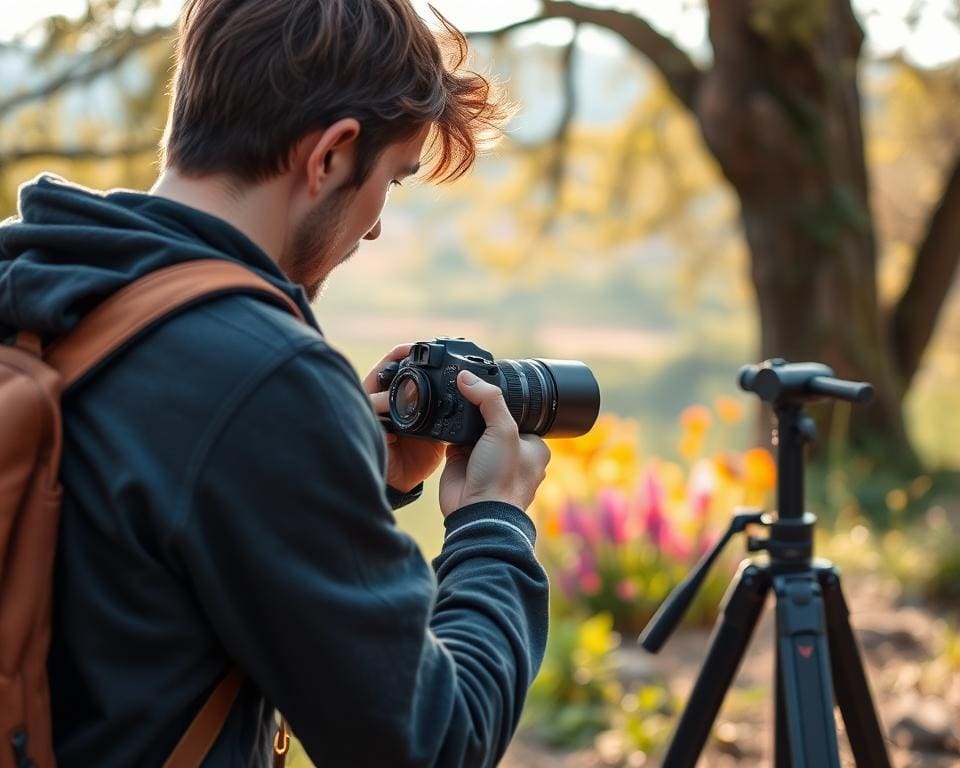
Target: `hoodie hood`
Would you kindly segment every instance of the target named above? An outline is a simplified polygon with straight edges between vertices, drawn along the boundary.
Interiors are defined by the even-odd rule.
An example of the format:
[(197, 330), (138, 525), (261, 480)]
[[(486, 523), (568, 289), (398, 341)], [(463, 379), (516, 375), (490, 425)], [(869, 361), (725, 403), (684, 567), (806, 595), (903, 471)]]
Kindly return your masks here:
[(55, 176), (43, 175), (19, 188), (19, 216), (0, 224), (0, 339), (19, 329), (34, 332), (48, 341), (71, 330), (84, 315), (115, 292), (153, 270), (192, 260), (218, 258), (236, 262), (249, 268), (290, 296), (300, 307), (307, 319), (317, 328), (304, 289), (290, 282), (272, 259), (240, 231), (222, 219), (162, 197), (124, 190), (102, 193), (71, 184)]

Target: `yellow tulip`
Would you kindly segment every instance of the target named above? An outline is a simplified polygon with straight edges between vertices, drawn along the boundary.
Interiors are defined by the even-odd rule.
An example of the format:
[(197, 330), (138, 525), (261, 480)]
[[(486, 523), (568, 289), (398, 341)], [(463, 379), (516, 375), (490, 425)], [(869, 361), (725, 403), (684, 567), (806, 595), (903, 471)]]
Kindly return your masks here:
[(742, 403), (739, 399), (729, 396), (719, 396), (714, 402), (715, 410), (720, 420), (727, 424), (733, 424), (737, 423), (743, 418), (744, 410)]
[(686, 433), (702, 437), (710, 426), (712, 421), (712, 417), (709, 409), (702, 405), (693, 405), (686, 408), (682, 413), (680, 417), (681, 425)]
[(703, 446), (703, 438), (702, 433), (687, 432), (682, 436), (679, 446), (679, 452), (682, 457), (687, 460), (692, 460), (698, 457), (701, 453)]
[(746, 485), (759, 490), (772, 490), (776, 485), (776, 466), (771, 454), (764, 448), (754, 448), (743, 453), (744, 481)]

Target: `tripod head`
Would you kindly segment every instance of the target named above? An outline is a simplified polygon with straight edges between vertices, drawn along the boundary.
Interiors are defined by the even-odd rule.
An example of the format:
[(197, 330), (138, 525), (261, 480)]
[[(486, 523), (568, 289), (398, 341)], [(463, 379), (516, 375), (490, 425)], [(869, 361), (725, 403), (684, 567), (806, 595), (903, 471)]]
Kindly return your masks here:
[(748, 537), (748, 551), (768, 551), (772, 568), (785, 570), (809, 566), (812, 555), (813, 529), (816, 518), (804, 510), (803, 463), (803, 447), (816, 439), (815, 422), (802, 411), (805, 404), (824, 398), (866, 403), (873, 397), (873, 387), (869, 383), (853, 382), (835, 378), (832, 368), (819, 363), (788, 363), (781, 359), (771, 359), (759, 365), (748, 365), (741, 368), (738, 377), (740, 387), (772, 405), (775, 417), (772, 442), (777, 448), (777, 512), (774, 517), (759, 510), (744, 510), (735, 515), (727, 531), (667, 598), (641, 634), (640, 642), (646, 650), (656, 653), (676, 628), (700, 587), (711, 566), (727, 542), (750, 525), (763, 525), (771, 530), (767, 538)]
[(869, 402), (873, 394), (873, 386), (867, 383), (852, 382), (834, 378), (834, 371), (822, 363), (789, 363), (776, 357), (759, 365), (747, 365), (742, 367), (738, 375), (738, 383), (743, 390), (757, 394), (762, 400), (773, 404), (775, 408), (793, 404), (798, 405), (826, 397), (862, 403)]
[(772, 404), (776, 422), (773, 432), (773, 443), (777, 448), (777, 499), (779, 520), (799, 519), (804, 515), (803, 447), (816, 439), (815, 422), (802, 411), (804, 404), (824, 398), (830, 398), (861, 403), (869, 402), (873, 395), (873, 387), (868, 383), (851, 382), (835, 378), (832, 368), (819, 363), (800, 363), (790, 364), (781, 359), (771, 359), (760, 365), (748, 365), (741, 368), (738, 377), (739, 386), (746, 391), (755, 393), (764, 401)]

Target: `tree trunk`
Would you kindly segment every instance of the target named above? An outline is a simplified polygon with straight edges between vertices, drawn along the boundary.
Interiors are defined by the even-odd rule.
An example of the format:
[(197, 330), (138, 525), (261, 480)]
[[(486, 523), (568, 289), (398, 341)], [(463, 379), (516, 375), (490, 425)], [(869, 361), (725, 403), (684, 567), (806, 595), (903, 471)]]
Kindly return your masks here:
[[(921, 243), (909, 286), (892, 314), (879, 307), (874, 229), (870, 209), (857, 77), (863, 34), (847, 0), (811, 0), (784, 4), (775, 0), (708, 0), (714, 63), (703, 71), (683, 50), (634, 13), (561, 0), (545, 0), (541, 17), (597, 24), (619, 34), (658, 69), (675, 97), (697, 116), (705, 141), (739, 198), (760, 316), (762, 357), (822, 361), (832, 366), (839, 377), (872, 382), (876, 393), (873, 405), (854, 407), (850, 423), (852, 443), (890, 465), (910, 471), (919, 466), (906, 435), (902, 405), (953, 278), (960, 266), (960, 157)], [(820, 414), (821, 427), (828, 426), (830, 408)]]
[[(777, 26), (778, 37), (758, 33), (751, 0), (711, 0), (710, 33), (716, 61), (701, 83), (695, 108), (706, 141), (739, 196), (760, 316), (762, 358), (826, 362), (842, 378), (871, 381), (877, 390), (873, 405), (854, 409), (855, 431), (860, 445), (894, 461), (912, 460), (902, 413), (903, 390), (893, 366), (878, 304), (875, 242), (869, 206), (856, 70), (862, 35), (846, 0), (826, 0), (821, 17), (806, 18), (802, 29), (814, 31), (808, 39), (791, 39), (789, 27)], [(816, 14), (821, 4), (811, 3), (805, 13)]]

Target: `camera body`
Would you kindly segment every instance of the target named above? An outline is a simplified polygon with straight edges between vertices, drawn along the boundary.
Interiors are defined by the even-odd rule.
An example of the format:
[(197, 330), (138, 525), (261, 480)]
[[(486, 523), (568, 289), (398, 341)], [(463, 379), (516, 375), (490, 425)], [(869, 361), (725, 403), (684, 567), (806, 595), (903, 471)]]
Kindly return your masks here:
[(414, 343), (408, 356), (398, 364), (390, 365), (379, 374), (381, 390), (389, 388), (390, 414), (396, 432), (449, 443), (471, 444), (477, 441), (485, 429), (485, 423), (479, 409), (464, 398), (457, 387), (457, 377), (461, 370), (468, 370), (482, 380), (500, 385), (501, 372), (490, 352), (463, 338), (442, 337), (429, 341)]
[(457, 385), (458, 374), (465, 370), (501, 389), (506, 405), (520, 432), (553, 437), (571, 437), (585, 434), (595, 423), (600, 407), (599, 385), (589, 368), (580, 361), (539, 359), (495, 360), (490, 352), (463, 338), (441, 337), (413, 344), (408, 356), (398, 363), (391, 363), (377, 375), (380, 391), (389, 390), (390, 428), (397, 433), (450, 443), (469, 445), (476, 443), (487, 427), (479, 409), (463, 397)]

